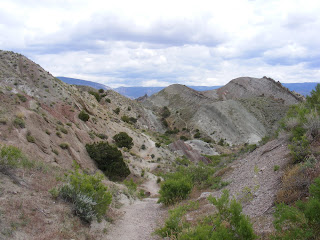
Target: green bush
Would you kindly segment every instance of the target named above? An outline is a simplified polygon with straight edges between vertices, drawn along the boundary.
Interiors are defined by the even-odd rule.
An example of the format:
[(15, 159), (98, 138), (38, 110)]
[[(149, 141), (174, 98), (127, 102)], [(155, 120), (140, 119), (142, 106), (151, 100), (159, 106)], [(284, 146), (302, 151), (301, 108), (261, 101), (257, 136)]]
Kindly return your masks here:
[(43, 170), (45, 170), (46, 166), (43, 163), (30, 160), (24, 155), (20, 149), (14, 146), (8, 145), (0, 145), (0, 171), (3, 170), (19, 167), (31, 169), (29, 168), (35, 168)]
[(69, 144), (67, 143), (61, 143), (59, 146), (63, 149), (68, 149), (69, 148)]
[(295, 206), (289, 206), (283, 203), (277, 205), (276, 208), (274, 224), (276, 231), (275, 235), (272, 239), (280, 239), (278, 240), (287, 239), (294, 239), (309, 240), (318, 239), (320, 232), (320, 178), (318, 177), (310, 187), (309, 190), (310, 194), (310, 198), (304, 202), (300, 201), (296, 202)]
[(170, 116), (171, 114), (171, 113), (167, 106), (164, 106), (161, 112), (161, 117), (165, 119), (166, 118)]
[(95, 135), (101, 139), (106, 139), (109, 137), (107, 135), (100, 133), (99, 133)]
[(89, 144), (86, 145), (86, 149), (90, 157), (96, 162), (99, 169), (103, 171), (105, 175), (109, 177), (112, 180), (119, 180), (123, 179), (129, 175), (130, 171), (128, 167), (123, 160), (122, 153), (117, 148), (117, 147), (109, 145), (107, 142), (101, 142), (97, 143)]
[(79, 114), (78, 116), (80, 120), (84, 121), (85, 122), (89, 120), (90, 117), (83, 109)]
[(309, 142), (304, 135), (302, 138), (301, 136), (301, 140), (297, 140), (296, 138), (293, 138), (292, 142), (293, 143), (288, 146), (290, 150), (290, 153), (293, 159), (293, 163), (299, 163), (305, 160), (306, 158), (310, 153), (310, 149)]
[(221, 138), (217, 144), (221, 146), (224, 146), (225, 144), (225, 143), (224, 139)]
[(127, 123), (131, 122), (130, 121), (130, 118), (127, 116), (125, 115), (121, 117), (121, 120)]
[(26, 102), (27, 100), (27, 98), (23, 95), (18, 93), (17, 95), (16, 93), (17, 97), (21, 100), (19, 101)]
[(60, 127), (60, 131), (65, 134), (69, 134), (68, 133), (67, 129), (66, 129), (62, 127)]
[(99, 89), (98, 92), (100, 93), (104, 93), (104, 89)]
[(99, 221), (101, 221), (103, 216), (105, 215), (106, 211), (112, 200), (112, 195), (107, 191), (107, 187), (102, 184), (103, 177), (97, 174), (92, 176), (80, 172), (76, 170), (75, 172), (69, 174), (67, 178), (67, 183), (61, 187), (59, 191), (59, 195), (66, 201), (71, 202), (73, 206), (74, 213), (82, 219), (83, 221), (90, 222), (95, 218)]
[(280, 168), (280, 166), (278, 165), (274, 165), (274, 171), (278, 171)]
[(208, 198), (209, 202), (216, 206), (218, 212), (213, 215), (208, 217), (200, 224), (193, 228), (189, 229), (181, 234), (178, 239), (182, 240), (205, 239), (216, 239), (235, 240), (239, 239), (248, 240), (252, 240), (257, 238), (253, 231), (253, 228), (251, 223), (249, 217), (242, 214), (242, 208), (241, 204), (234, 199), (229, 200), (229, 193), (225, 190), (219, 200), (213, 197)]
[(0, 167), (17, 167), (19, 164), (21, 160), (26, 159), (26, 158), (22, 152), (21, 151), (21, 150), (16, 147), (12, 146), (8, 145), (10, 146), (3, 145), (2, 147), (0, 144)]
[(90, 91), (89, 90), (89, 94), (93, 95), (96, 99), (99, 103), (101, 99), (101, 98), (100, 94), (98, 92)]
[(310, 95), (306, 97), (306, 103), (308, 107), (312, 109), (316, 109), (319, 113), (320, 111), (320, 84), (317, 84), (317, 85), (314, 90), (312, 90)]
[(25, 128), (25, 122), (23, 118), (17, 117), (16, 117), (13, 122), (14, 126), (22, 128)]
[(187, 137), (182, 135), (181, 137), (180, 135), (180, 140), (185, 141), (189, 140), (188, 139)]
[(201, 137), (201, 133), (200, 132), (196, 132), (194, 135), (194, 138), (200, 138)]
[(113, 139), (118, 147), (122, 148), (123, 147), (127, 147), (125, 148), (131, 149), (133, 145), (133, 140), (128, 134), (124, 132), (121, 132), (117, 134), (113, 137)]
[(161, 184), (159, 193), (160, 197), (158, 201), (160, 203), (164, 203), (165, 205), (169, 205), (181, 200), (186, 199), (190, 193), (192, 189), (193, 186), (192, 181), (189, 177), (181, 173), (176, 173), (176, 174), (167, 179), (163, 182)]
[(28, 130), (26, 137), (27, 141), (31, 143), (35, 143), (35, 139)]
[(211, 197), (208, 198), (209, 202), (216, 206), (217, 212), (202, 219), (193, 227), (186, 221), (184, 217), (187, 211), (196, 209), (198, 204), (192, 203), (187, 205), (183, 205), (169, 211), (169, 217), (165, 222), (164, 227), (157, 229), (155, 233), (163, 237), (170, 237), (170, 239), (189, 240), (215, 239), (234, 240), (242, 239), (245, 240), (252, 240), (257, 238), (254, 233), (252, 225), (248, 217), (242, 214), (242, 206), (234, 199), (230, 201), (228, 191), (223, 191), (222, 196), (218, 199)]
[(196, 209), (198, 206), (198, 204), (194, 202), (190, 202), (190, 203), (185, 205), (179, 206), (173, 209), (169, 210), (169, 217), (165, 220), (165, 225), (161, 228), (156, 229), (155, 233), (163, 238), (168, 237), (171, 239), (179, 239), (178, 236), (183, 230), (184, 229), (189, 227), (190, 225), (184, 221), (184, 216), (187, 212), (189, 210)]
[(118, 115), (120, 112), (120, 108), (119, 107), (115, 109), (112, 111)]
[(111, 99), (110, 98), (106, 98), (105, 100), (107, 103), (111, 103)]

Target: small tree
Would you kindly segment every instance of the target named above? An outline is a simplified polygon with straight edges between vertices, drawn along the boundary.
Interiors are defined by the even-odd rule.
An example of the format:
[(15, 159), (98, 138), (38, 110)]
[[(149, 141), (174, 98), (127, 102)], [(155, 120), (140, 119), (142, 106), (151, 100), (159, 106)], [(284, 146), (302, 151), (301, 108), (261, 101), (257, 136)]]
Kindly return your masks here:
[(79, 114), (78, 116), (79, 118), (80, 119), (85, 122), (89, 120), (90, 117), (83, 109)]
[(120, 180), (126, 177), (130, 174), (130, 171), (128, 167), (123, 160), (122, 153), (117, 148), (117, 147), (109, 145), (107, 142), (98, 142), (100, 143), (88, 144), (86, 145), (86, 149), (89, 155), (97, 164), (99, 169), (103, 171), (107, 177), (108, 176), (111, 180)]
[(124, 132), (119, 132), (121, 133), (116, 134), (113, 138), (115, 142), (118, 147), (125, 147), (129, 149), (131, 149), (133, 145), (133, 140), (128, 134)]
[(306, 97), (307, 103), (307, 105), (311, 108), (316, 108), (317, 111), (320, 112), (320, 84), (317, 84), (316, 88), (315, 89), (311, 91), (311, 95)]

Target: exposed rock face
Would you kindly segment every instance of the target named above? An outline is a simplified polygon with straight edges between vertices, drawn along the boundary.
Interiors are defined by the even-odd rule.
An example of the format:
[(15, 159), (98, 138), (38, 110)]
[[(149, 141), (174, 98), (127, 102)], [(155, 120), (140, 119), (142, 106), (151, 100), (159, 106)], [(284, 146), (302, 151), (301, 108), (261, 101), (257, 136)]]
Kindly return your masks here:
[(225, 86), (216, 90), (199, 92), (182, 85), (174, 84), (153, 95), (142, 103), (144, 106), (158, 112), (166, 105), (172, 113), (167, 120), (171, 128), (188, 129), (191, 137), (199, 130), (202, 137), (207, 137), (217, 142), (222, 139), (231, 144), (252, 143), (256, 143), (263, 137), (276, 128), (276, 124), (284, 115), (290, 105), (303, 100), (285, 88), (279, 83), (267, 78), (239, 78), (232, 81)]
[(194, 148), (190, 145), (185, 142), (181, 141), (183, 140), (179, 140), (169, 144), (169, 148), (173, 151), (177, 153), (181, 156), (185, 156), (191, 161), (196, 163), (201, 161), (204, 163), (208, 164), (210, 161), (206, 157), (202, 156), (198, 150)]

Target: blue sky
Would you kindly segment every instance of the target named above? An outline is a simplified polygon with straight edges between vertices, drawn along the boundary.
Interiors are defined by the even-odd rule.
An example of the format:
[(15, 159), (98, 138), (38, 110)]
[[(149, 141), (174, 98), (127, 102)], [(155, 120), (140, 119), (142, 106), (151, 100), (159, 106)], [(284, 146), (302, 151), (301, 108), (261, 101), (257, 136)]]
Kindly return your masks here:
[(25, 55), (56, 76), (65, 76), (100, 82), (111, 87), (126, 86), (165, 86), (175, 83), (190, 85), (222, 85), (234, 78), (244, 76), (261, 77), (266, 75), (282, 82), (320, 82), (320, 1), (306, 0), (302, 1), (294, 0), (236, 0), (158, 1), (128, 1), (41, 0), (0, 0), (0, 49), (16, 51)]

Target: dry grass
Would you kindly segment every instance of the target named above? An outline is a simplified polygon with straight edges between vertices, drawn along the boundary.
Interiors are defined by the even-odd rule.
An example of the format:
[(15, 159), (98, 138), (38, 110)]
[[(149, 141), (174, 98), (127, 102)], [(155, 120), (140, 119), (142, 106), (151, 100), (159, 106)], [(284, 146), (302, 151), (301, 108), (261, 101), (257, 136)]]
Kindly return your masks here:
[(281, 179), (282, 188), (279, 190), (276, 196), (276, 202), (279, 203), (283, 202), (287, 204), (290, 204), (308, 195), (308, 187), (311, 182), (307, 175), (306, 177), (305, 170), (300, 166), (302, 165), (295, 165), (287, 168), (284, 173)]

